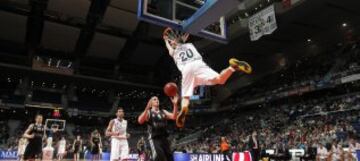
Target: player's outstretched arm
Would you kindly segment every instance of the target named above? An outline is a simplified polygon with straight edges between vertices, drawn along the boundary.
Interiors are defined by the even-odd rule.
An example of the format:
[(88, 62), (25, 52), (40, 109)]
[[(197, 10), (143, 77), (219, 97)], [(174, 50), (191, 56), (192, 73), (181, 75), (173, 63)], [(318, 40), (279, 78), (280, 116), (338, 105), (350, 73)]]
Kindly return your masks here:
[(182, 36), (181, 37), (182, 41), (185, 42), (189, 39), (189, 33), (186, 33)]
[(176, 120), (178, 112), (178, 106), (179, 96), (178, 94), (173, 97), (170, 97), (171, 101), (173, 105), (173, 112), (171, 113), (165, 110), (164, 111), (165, 114), (167, 119), (172, 120)]
[(170, 54), (172, 56), (174, 52), (174, 50), (172, 46), (171, 46), (169, 41), (170, 41), (168, 37), (166, 36), (163, 37), (163, 38), (166, 46), (169, 52), (169, 56)]
[(151, 108), (151, 99), (150, 99), (147, 104), (147, 106), (146, 106), (144, 111), (142, 112), (138, 118), (138, 123), (142, 125), (143, 124), (148, 121), (149, 117), (149, 111)]

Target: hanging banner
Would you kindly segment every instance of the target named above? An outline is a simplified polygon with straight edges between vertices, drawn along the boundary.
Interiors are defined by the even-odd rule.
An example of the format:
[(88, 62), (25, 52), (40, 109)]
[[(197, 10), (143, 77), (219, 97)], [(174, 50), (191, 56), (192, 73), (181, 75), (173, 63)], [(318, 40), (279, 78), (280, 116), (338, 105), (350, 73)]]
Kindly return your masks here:
[(248, 25), (250, 34), (250, 38), (252, 42), (253, 41), (260, 39), (263, 35), (267, 35), (273, 33), (277, 28), (276, 18), (275, 14), (274, 5), (272, 5), (268, 7), (250, 17), (248, 23), (249, 21)]

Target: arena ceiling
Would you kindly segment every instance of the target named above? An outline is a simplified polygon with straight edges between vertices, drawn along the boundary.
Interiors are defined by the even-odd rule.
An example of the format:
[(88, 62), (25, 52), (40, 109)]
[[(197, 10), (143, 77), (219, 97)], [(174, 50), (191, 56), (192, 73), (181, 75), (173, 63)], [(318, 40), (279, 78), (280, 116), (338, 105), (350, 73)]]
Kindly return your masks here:
[[(70, 60), (76, 64), (76, 74), (85, 75), (125, 82), (129, 82), (128, 76), (138, 78), (138, 84), (133, 85), (145, 84), (158, 87), (177, 76), (176, 69), (170, 57), (167, 56), (165, 47), (161, 39), (161, 35), (163, 28), (143, 22), (138, 21), (136, 16), (137, 8), (137, 0), (1, 0), (0, 5), (0, 69), (8, 72), (14, 68), (19, 71), (23, 67), (31, 68), (31, 61), (34, 56), (45, 56)], [(230, 28), (232, 32), (232, 41), (226, 46), (197, 38), (195, 43), (205, 55), (206, 61), (213, 67), (218, 70), (226, 66), (227, 58), (235, 56), (247, 60), (254, 66), (255, 76), (245, 78), (249, 81), (260, 78), (261, 76), (277, 69), (278, 60), (284, 56), (289, 63), (307, 54), (310, 46), (306, 39), (312, 39), (313, 44), (320, 49), (342, 42), (344, 33), (341, 29), (341, 24), (345, 22), (351, 27), (354, 33), (358, 29), (360, 12), (360, 0), (344, 0), (340, 1), (326, 0), (300, 0), (301, 4), (288, 9), (278, 10), (277, 20), (279, 28), (273, 35), (267, 36), (256, 42), (250, 42), (246, 26), (233, 24)], [(254, 7), (256, 1), (248, 0), (246, 8)], [(242, 75), (238, 79), (245, 79)], [(276, 3), (281, 6), (281, 1)]]

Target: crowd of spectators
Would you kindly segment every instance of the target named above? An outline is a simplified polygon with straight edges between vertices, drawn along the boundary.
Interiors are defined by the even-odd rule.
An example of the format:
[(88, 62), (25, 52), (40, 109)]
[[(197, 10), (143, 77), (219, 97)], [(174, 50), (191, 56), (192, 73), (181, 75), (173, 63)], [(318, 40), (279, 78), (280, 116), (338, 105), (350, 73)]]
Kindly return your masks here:
[[(212, 114), (203, 114), (199, 116), (189, 116), (189, 125), (187, 129), (169, 129), (175, 150), (184, 151), (191, 153), (220, 153), (220, 135), (228, 139), (231, 146), (231, 151), (241, 151), (250, 150), (254, 147), (249, 143), (254, 136), (257, 140), (259, 145), (257, 145), (260, 150), (269, 149), (274, 149), (276, 153), (283, 152), (289, 149), (304, 149), (326, 147), (328, 151), (332, 151), (334, 146), (347, 147), (354, 141), (359, 143), (360, 133), (360, 93), (353, 93), (332, 97), (319, 97), (296, 102), (266, 103), (253, 108), (244, 110), (234, 109), (230, 111)], [(265, 81), (258, 83), (241, 92), (247, 92), (248, 96), (253, 98), (259, 95), (267, 95), (291, 88), (313, 84), (323, 80), (337, 62), (331, 58), (337, 58), (339, 53), (334, 53), (333, 57), (326, 55), (319, 55), (312, 58), (305, 58), (288, 67)], [(55, 138), (54, 145), (56, 148), (56, 142), (63, 134), (67, 140), (67, 150), (71, 151), (73, 141), (77, 135), (80, 135), (83, 141), (84, 147), (90, 147), (90, 135), (93, 130), (98, 129), (103, 135), (106, 127), (106, 123), (102, 122), (94, 126), (75, 125), (75, 129), (69, 134), (66, 130)], [(22, 122), (20, 126), (15, 130), (15, 134), (10, 136), (8, 131), (9, 127), (7, 121), (0, 121), (0, 149), (13, 150), (17, 149), (18, 141), (27, 126)], [(347, 63), (339, 68), (340, 71), (333, 71), (333, 76), (339, 75), (344, 77), (351, 72), (356, 72), (360, 71), (359, 63), (360, 58), (357, 46), (353, 46), (348, 50), (344, 50), (339, 54), (348, 54), (349, 52)], [(133, 139), (131, 146), (132, 152), (135, 152), (136, 144), (137, 139), (145, 135), (146, 131), (144, 127), (134, 126), (129, 129)], [(189, 134), (195, 133), (199, 131), (200, 136), (195, 136), (196, 138), (188, 142), (179, 142), (180, 138), (185, 137)], [(109, 151), (110, 147), (109, 138), (102, 136), (103, 151)], [(132, 118), (131, 124), (136, 124), (136, 118)], [(241, 101), (248, 98), (245, 97), (240, 100), (235, 101)], [(232, 99), (237, 98), (236, 94)]]
[(220, 136), (225, 136), (230, 142), (232, 151), (240, 151), (251, 150), (249, 143), (252, 137), (253, 132), (256, 131), (259, 145), (259, 149), (274, 149), (276, 153), (284, 149), (307, 149), (311, 147), (316, 148), (322, 145), (330, 150), (333, 144), (343, 147), (349, 147), (350, 141), (360, 139), (360, 95), (355, 94), (319, 101), (315, 100), (293, 104), (271, 106), (267, 106), (246, 112), (234, 111), (228, 113), (228, 118), (221, 118), (218, 124), (203, 130), (202, 135), (193, 142), (185, 144), (178, 143), (177, 150), (193, 153), (220, 153)]
[[(254, 82), (254, 84), (239, 91), (232, 96), (227, 103), (234, 104), (258, 97), (274, 94), (293, 89), (300, 87), (315, 85), (320, 82), (323, 83), (327, 81), (333, 81), (337, 78), (343, 77), (355, 73), (359, 73), (360, 69), (359, 63), (360, 57), (360, 45), (356, 43), (346, 46), (339, 47), (334, 50), (326, 51), (320, 54), (308, 57), (302, 58), (291, 64), (280, 69), (277, 73), (268, 75), (262, 79), (258, 81)], [(329, 78), (332, 80), (327, 80), (324, 78)]]

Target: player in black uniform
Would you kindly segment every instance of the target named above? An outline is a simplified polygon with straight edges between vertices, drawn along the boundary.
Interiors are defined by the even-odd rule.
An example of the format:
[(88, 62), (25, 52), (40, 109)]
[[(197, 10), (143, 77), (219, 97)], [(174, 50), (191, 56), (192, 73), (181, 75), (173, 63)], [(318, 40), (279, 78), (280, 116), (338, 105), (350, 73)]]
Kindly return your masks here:
[(43, 120), (43, 116), (39, 114), (35, 116), (35, 122), (34, 124), (30, 124), (29, 126), (23, 135), (23, 137), (28, 139), (28, 144), (25, 150), (24, 155), (24, 160), (32, 160), (39, 159), (41, 158), (42, 148), (42, 144), (44, 137), (44, 131), (45, 129), (43, 123), (42, 125)]
[(100, 160), (100, 156), (102, 145), (101, 136), (98, 130), (94, 130), (91, 135), (90, 144), (91, 142), (91, 148), (92, 160)]
[(137, 149), (139, 157), (138, 161), (142, 161), (146, 160), (145, 144), (145, 140), (144, 137), (140, 137), (142, 138), (139, 140), (138, 139), (137, 145)]
[(74, 157), (74, 161), (76, 161), (80, 160), (80, 154), (82, 146), (82, 140), (80, 135), (77, 135), (76, 139), (74, 141), (73, 145)]
[(143, 113), (139, 116), (138, 120), (139, 124), (143, 124), (147, 123), (149, 137), (148, 137), (151, 150), (151, 161), (173, 161), (172, 152), (170, 148), (170, 143), (167, 138), (168, 137), (167, 126), (167, 120), (176, 120), (178, 111), (178, 104), (179, 96), (177, 95), (170, 98), (173, 105), (173, 112), (171, 113), (166, 110), (159, 108), (159, 99), (155, 96), (150, 99)]

